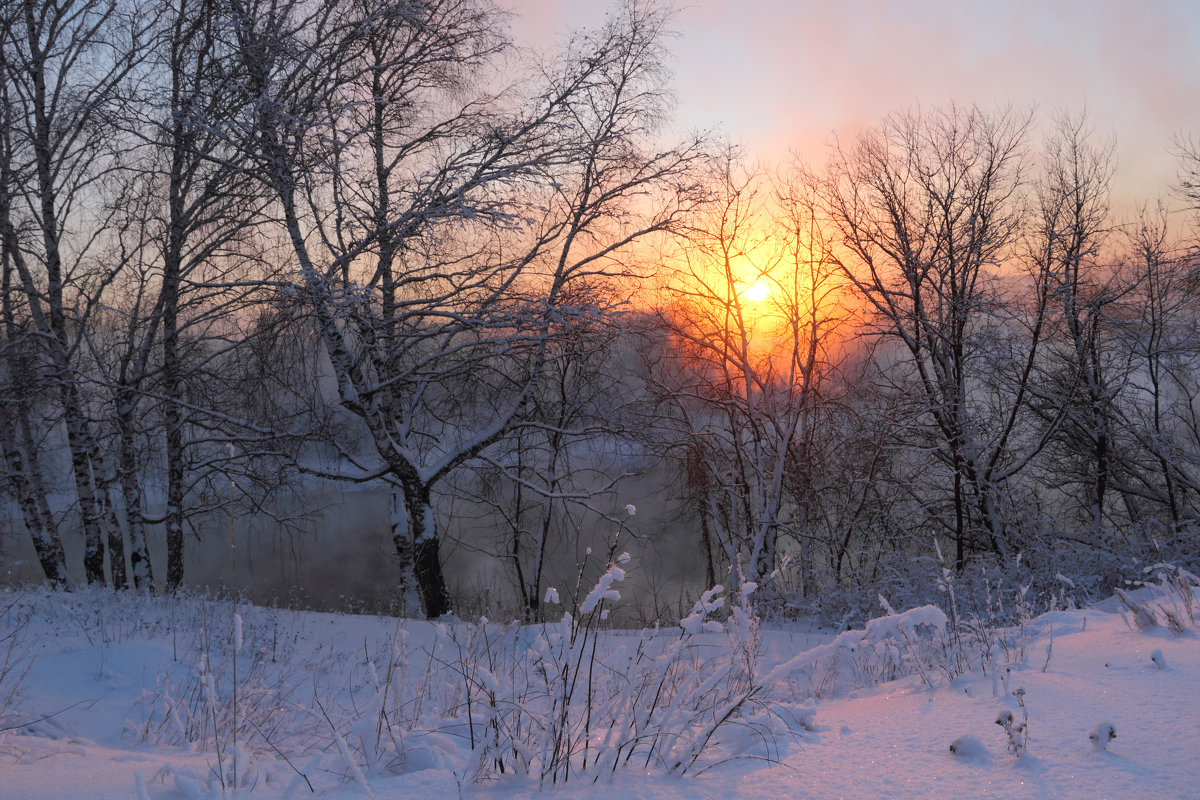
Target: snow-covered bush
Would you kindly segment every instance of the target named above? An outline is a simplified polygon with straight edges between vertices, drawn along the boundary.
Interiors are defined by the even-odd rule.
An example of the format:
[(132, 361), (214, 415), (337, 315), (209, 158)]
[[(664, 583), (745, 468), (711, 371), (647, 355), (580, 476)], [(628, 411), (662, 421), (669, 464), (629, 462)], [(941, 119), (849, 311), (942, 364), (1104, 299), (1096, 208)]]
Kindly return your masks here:
[[(977, 668), (987, 673), (1027, 662), (1031, 620), (1044, 611), (1076, 607), (1080, 601), (1093, 597), (1100, 578), (1095, 575), (1077, 580), (1061, 572), (1062, 559), (1050, 558), (1036, 564), (1032, 558), (1018, 554), (1002, 562), (986, 558), (974, 558), (961, 571), (948, 561), (935, 541), (928, 555), (880, 563), (873, 582), (815, 593), (813, 601), (788, 600), (796, 613), (809, 612), (820, 620), (846, 630), (865, 629), (877, 612), (883, 597), (887, 611), (935, 606), (947, 617), (944, 631), (923, 644), (924, 656), (897, 660), (891, 652), (842, 648), (823, 676), (810, 676), (812, 693), (819, 696), (885, 680), (888, 675), (911, 674), (919, 663), (927, 676), (934, 671), (949, 679)], [(903, 643), (911, 653), (916, 642)]]
[(19, 604), (52, 635), (83, 635), (90, 646), (110, 646), (133, 640), (143, 640), (172, 635), (172, 630), (176, 628), (174, 615), (177, 610), (189, 608), (198, 597), (184, 592), (169, 598), (156, 597), (140, 592), (115, 592), (101, 585), (78, 586), (70, 591), (47, 590), (40, 587), (21, 590)]
[(939, 607), (928, 605), (898, 613), (880, 596), (885, 615), (872, 620), (862, 629), (843, 632), (831, 641), (806, 651), (774, 668), (763, 680), (767, 686), (781, 682), (789, 687), (793, 698), (835, 696), (862, 687), (875, 685), (909, 675), (919, 675), (925, 684), (931, 686), (943, 675), (952, 678), (954, 673), (947, 672), (948, 618)]
[(967, 734), (957, 738), (949, 745), (949, 751), (957, 757), (966, 760), (981, 760), (987, 758), (987, 752), (983, 745), (975, 736)]
[(1136, 598), (1130, 593), (1119, 588), (1114, 591), (1127, 611), (1126, 620), (1132, 628), (1143, 631), (1162, 625), (1177, 635), (1196, 628), (1196, 590), (1200, 588), (1200, 578), (1184, 568), (1168, 563), (1158, 563), (1143, 569), (1144, 579), (1130, 582), (1133, 586), (1144, 589), (1145, 600)]
[(261, 777), (254, 765), (261, 755), (285, 756), (301, 752), (316, 741), (328, 741), (313, 730), (321, 728), (314, 717), (315, 691), (304, 697), (302, 689), (315, 689), (315, 678), (330, 668), (328, 664), (294, 657), (294, 637), (280, 633), (275, 610), (241, 606), (229, 601), (179, 595), (174, 600), (171, 617), (177, 640), (174, 647), (177, 661), (161, 665), (153, 690), (145, 691), (127, 721), (127, 732), (139, 741), (157, 745), (185, 746), (215, 755), (213, 771), (221, 789), (248, 785)]
[[(729, 608), (721, 586), (707, 591), (676, 630), (658, 629), (628, 635), (603, 627), (611, 606), (619, 600), (627, 554), (616, 558), (574, 610), (565, 612), (560, 620), (532, 628), (483, 622), (447, 629), (453, 657), (443, 660), (443, 667), (462, 683), (461, 695), (443, 710), (457, 720), (456, 735), (467, 737), (471, 749), (465, 773), (476, 781), (512, 773), (536, 775), (542, 782), (557, 784), (583, 774), (594, 776), (610, 773), (623, 766), (654, 767), (681, 774), (702, 768), (702, 757), (713, 750), (728, 756), (758, 745), (760, 756), (771, 758), (775, 736), (774, 711), (757, 702), (763, 687), (757, 680), (758, 623), (750, 612), (751, 584), (734, 594)], [(725, 737), (735, 727), (739, 733)]]
[(1122, 589), (1118, 588), (1114, 591), (1128, 612), (1124, 618), (1131, 628), (1143, 632), (1158, 626), (1157, 616), (1153, 607), (1147, 603), (1140, 602)]

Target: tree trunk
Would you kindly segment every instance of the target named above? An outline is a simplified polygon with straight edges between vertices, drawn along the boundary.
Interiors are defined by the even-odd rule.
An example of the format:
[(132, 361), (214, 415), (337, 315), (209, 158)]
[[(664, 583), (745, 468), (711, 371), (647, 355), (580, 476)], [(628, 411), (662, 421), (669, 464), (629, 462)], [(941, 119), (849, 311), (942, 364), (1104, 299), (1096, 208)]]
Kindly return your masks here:
[(399, 560), (399, 576), (397, 590), (400, 601), (400, 614), (404, 616), (416, 613), (420, 604), (415, 573), (414, 539), (407, 508), (407, 493), (400, 489), (393, 489), (390, 499), (390, 524), (394, 546)]
[[(45, 495), (45, 488), (41, 479), (40, 468), (33, 459), (32, 452), (25, 446), (30, 438), (25, 430), (19, 433), (17, 429), (23, 427), (23, 422), (2, 412), (6, 410), (0, 406), (0, 427), (4, 456), (4, 465), (8, 470), (11, 489), (18, 501), (24, 523), (33, 545), (45, 577), (53, 586), (62, 587), (70, 584), (62, 545), (56, 533)], [(18, 438), (24, 441), (18, 445)]]
[[(426, 618), (436, 619), (452, 612), (452, 604), (445, 581), (440, 556), (439, 540), (432, 506), (429, 485), (419, 483), (405, 484), (404, 499), (412, 544), (411, 561), (416, 580), (416, 586)], [(397, 551), (403, 560), (404, 555), (397, 540)]]
[(180, 403), (184, 390), (180, 360), (178, 314), (180, 299), (184, 242), (186, 237), (183, 225), (184, 207), (183, 130), (181, 121), (176, 121), (173, 133), (176, 145), (173, 149), (168, 201), (171, 222), (164, 257), (161, 293), (163, 335), (162, 350), (164, 387), (167, 398), (164, 409), (167, 491), (165, 525), (167, 558), (165, 589), (171, 593), (181, 586), (184, 574), (184, 487), (185, 476), (183, 432), (184, 416)]
[(68, 446), (71, 458), (72, 473), (75, 480), (81, 527), (84, 537), (84, 563), (85, 581), (89, 584), (104, 582), (104, 539), (101, 521), (100, 507), (91, 481), (92, 467), (86, 450), (82, 443), (84, 438), (83, 423), (77, 411), (73, 408), (77, 394), (70, 382), (65, 382), (60, 388), (67, 431)]
[(165, 527), (167, 554), (166, 591), (175, 591), (181, 586), (184, 575), (184, 511), (183, 507), (184, 493), (184, 473), (181, 413), (175, 404), (168, 402), (166, 410), (167, 425), (166, 438), (167, 464), (167, 505), (164, 523)]
[(114, 481), (104, 473), (104, 464), (99, 447), (89, 427), (87, 427), (85, 444), (93, 477), (99, 472), (103, 478), (95, 482), (92, 488), (95, 498), (101, 528), (105, 535), (108, 566), (111, 586), (116, 589), (132, 588), (128, 575), (124, 534), (118, 521), (110, 493)]
[[(13, 386), (14, 402), (0, 402), (0, 435), (3, 444), (4, 462), (10, 473), (13, 492), (17, 499), (27, 531), (30, 536), (46, 579), (56, 586), (70, 585), (62, 546), (49, 505), (47, 491), (37, 458), (37, 448), (32, 434), (30, 398), (36, 387), (33, 365), (18, 352), (17, 340), (20, 335), (11, 303), (12, 264), (9, 259), (16, 237), (10, 237), (11, 228), (7, 200), (0, 200), (0, 223), (3, 227), (4, 264), (1, 287), (8, 375)], [(7, 172), (0, 186), (7, 186)]]
[(530, 623), (542, 621), (542, 588), (548, 542), (551, 531), (552, 521), (552, 500), (546, 496), (541, 505), (541, 516), (537, 539), (534, 545), (534, 561), (532, 567), (532, 576), (529, 583), (529, 601), (527, 611)]
[(965, 568), (966, 548), (966, 536), (964, 514), (964, 503), (962, 481), (962, 471), (956, 469), (954, 476), (955, 533), (955, 569), (958, 574), (962, 574)]
[[(110, 492), (114, 481), (107, 473), (103, 456), (99, 444), (88, 421), (80, 412), (76, 411), (80, 425), (80, 444), (87, 468), (86, 481), (86, 492), (91, 498), (96, 525), (104, 537), (110, 574), (111, 586), (118, 589), (129, 588), (128, 575), (126, 567), (124, 537), (112, 504)], [(101, 572), (102, 577), (103, 557), (102, 553)]]
[(138, 477), (139, 472), (135, 449), (135, 440), (132, 416), (133, 406), (132, 397), (122, 397), (119, 402), (118, 423), (120, 434), (120, 480), (131, 553), (131, 586), (139, 589), (152, 587), (153, 578), (148, 553), (142, 509), (142, 495)]

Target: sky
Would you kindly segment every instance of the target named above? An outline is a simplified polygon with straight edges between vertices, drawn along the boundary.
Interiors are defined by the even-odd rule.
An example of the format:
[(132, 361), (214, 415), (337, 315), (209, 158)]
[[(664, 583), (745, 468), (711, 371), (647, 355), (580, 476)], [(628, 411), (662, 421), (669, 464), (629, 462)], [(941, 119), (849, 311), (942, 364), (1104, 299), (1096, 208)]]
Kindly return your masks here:
[[(823, 163), (826, 146), (837, 136), (845, 142), (892, 111), (957, 103), (1035, 110), (1042, 124), (1059, 112), (1086, 113), (1097, 135), (1115, 142), (1114, 210), (1123, 215), (1169, 191), (1178, 163), (1171, 150), (1173, 137), (1200, 134), (1200, 2), (1190, 0), (860, 0), (680, 0), (674, 26), (679, 35), (670, 45), (677, 98), (676, 122), (682, 129), (715, 127), (759, 161), (773, 163), (796, 151), (810, 164)], [(508, 0), (522, 19), (513, 27), (517, 37), (537, 46), (551, 46), (575, 26), (601, 23), (608, 4), (595, 0)]]

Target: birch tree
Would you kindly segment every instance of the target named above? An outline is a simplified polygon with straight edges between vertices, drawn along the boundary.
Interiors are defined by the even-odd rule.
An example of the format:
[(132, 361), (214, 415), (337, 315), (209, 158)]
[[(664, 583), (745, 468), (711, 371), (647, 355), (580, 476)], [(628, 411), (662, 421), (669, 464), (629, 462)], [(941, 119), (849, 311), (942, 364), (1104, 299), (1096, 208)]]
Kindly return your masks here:
[[(141, 541), (146, 524), (162, 521), (166, 534), (166, 574), (157, 582), (169, 590), (180, 586), (184, 573), (184, 533), (188, 516), (201, 510), (187, 489), (205, 472), (188, 464), (205, 462), (193, 452), (216, 434), (231, 441), (260, 438), (263, 432), (238, 423), (237, 408), (213, 403), (213, 387), (222, 380), (222, 363), (233, 356), (247, 327), (230, 323), (249, 306), (269, 300), (270, 264), (249, 241), (261, 220), (264, 192), (246, 173), (246, 141), (227, 133), (252, 100), (244, 89), (230, 43), (222, 38), (223, 5), (211, 0), (161, 0), (152, 7), (156, 25), (148, 42), (147, 75), (136, 112), (124, 121), (128, 137), (139, 142), (145, 157), (136, 170), (138, 195), (127, 210), (138, 279), (132, 282), (126, 346), (105, 380), (113, 388), (120, 446), (122, 494), (132, 540)], [(147, 514), (138, 477), (149, 470), (133, 456), (134, 420), (149, 412), (156, 430), (148, 434), (164, 452), (166, 498), (162, 516)], [(202, 434), (188, 436), (189, 423)]]
[(9, 152), (24, 160), (8, 166), (18, 178), (9, 184), (15, 193), (6, 209), (6, 251), (45, 356), (44, 378), (54, 395), (66, 435), (85, 546), (84, 565), (87, 582), (105, 581), (106, 545), (113, 582), (120, 586), (126, 581), (122, 535), (107, 495), (114, 473), (103, 456), (82, 388), (85, 355), (80, 335), (122, 262), (103, 251), (111, 206), (105, 202), (106, 181), (118, 166), (123, 147), (111, 122), (130, 97), (129, 83), (144, 52), (145, 23), (132, 8), (111, 0), (71, 0), (60, 2), (5, 3), (0, 32), (8, 113)]
[(494, 8), (472, 0), (412, 3), (256, 6), (236, 0), (233, 18), (245, 72), (256, 98), (254, 126), (258, 176), (276, 197), (279, 222), (294, 253), (293, 305), (310, 313), (331, 364), (338, 404), (367, 430), (372, 452), (334, 465), (308, 464), (309, 471), (341, 478), (383, 480), (394, 486), (393, 539), (402, 565), (400, 592), (406, 606), (437, 618), (451, 609), (431, 494), (449, 473), (495, 444), (527, 414), (549, 358), (549, 343), (598, 310), (586, 295), (574, 295), (572, 288), (622, 268), (615, 256), (639, 239), (669, 228), (694, 191), (686, 172), (702, 154), (697, 144), (649, 149), (665, 106), (660, 50), (666, 16), (654, 7), (629, 4), (601, 29), (577, 35), (563, 56), (517, 85), (492, 93), (477, 79), (512, 65)]
[[(67, 585), (70, 581), (62, 545), (49, 503), (41, 461), (44, 446), (38, 431), (38, 422), (45, 414), (34, 401), (41, 386), (41, 359), (35, 330), (30, 323), (28, 306), (16, 265), (23, 257), (13, 201), (27, 161), (16, 149), (15, 127), (17, 114), (9, 99), (7, 78), (0, 80), (0, 267), (2, 271), (0, 347), (5, 390), (0, 400), (0, 444), (5, 458), (1, 466), (5, 484), (16, 500), (45, 578), (55, 585)], [(7, 49), (0, 45), (0, 76), (7, 76)]]

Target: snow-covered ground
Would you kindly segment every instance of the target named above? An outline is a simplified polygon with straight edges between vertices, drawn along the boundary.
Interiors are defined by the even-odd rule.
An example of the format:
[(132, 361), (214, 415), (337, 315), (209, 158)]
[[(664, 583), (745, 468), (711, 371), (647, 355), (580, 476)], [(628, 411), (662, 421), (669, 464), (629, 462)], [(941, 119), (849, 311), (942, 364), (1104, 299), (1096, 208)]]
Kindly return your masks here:
[[(631, 798), (671, 800), (719, 798), (934, 797), (1072, 798), (1200, 796), (1200, 651), (1194, 631), (1172, 633), (1163, 625), (1137, 631), (1130, 614), (1113, 601), (1092, 609), (1053, 612), (1002, 632), (978, 632), (971, 647), (938, 634), (939, 611), (928, 608), (886, 618), (868, 630), (831, 635), (801, 627), (760, 630), (753, 642), (732, 634), (733, 623), (654, 632), (573, 630), (595, 654), (570, 646), (568, 627), (465, 626), (267, 609), (193, 598), (114, 597), (102, 592), (0, 591), (0, 799), (48, 798), (404, 798)], [(527, 768), (475, 782), (470, 776), (486, 772), (468, 743), (543, 742), (553, 711), (504, 716), (504, 703), (541, 702), (529, 686), (548, 677), (537, 670), (555, 644), (595, 667), (576, 674), (598, 686), (606, 669), (614, 687), (634, 682), (621, 672), (641, 663), (654, 686), (653, 654), (708, 677), (708, 683), (686, 684), (697, 696), (663, 704), (686, 735), (650, 758), (619, 759), (603, 749), (604, 730), (591, 729), (592, 759), (605, 769), (575, 766), (564, 784), (538, 780), (540, 753), (512, 751), (511, 761)], [(703, 703), (685, 705), (706, 693), (743, 698), (721, 726), (691, 769), (672, 769), (675, 752), (695, 752), (694, 732), (708, 730)], [(655, 697), (630, 688), (634, 711), (650, 709)], [(462, 686), (475, 686), (475, 705), (468, 711)], [(1011, 735), (996, 719), (1010, 713)]]

